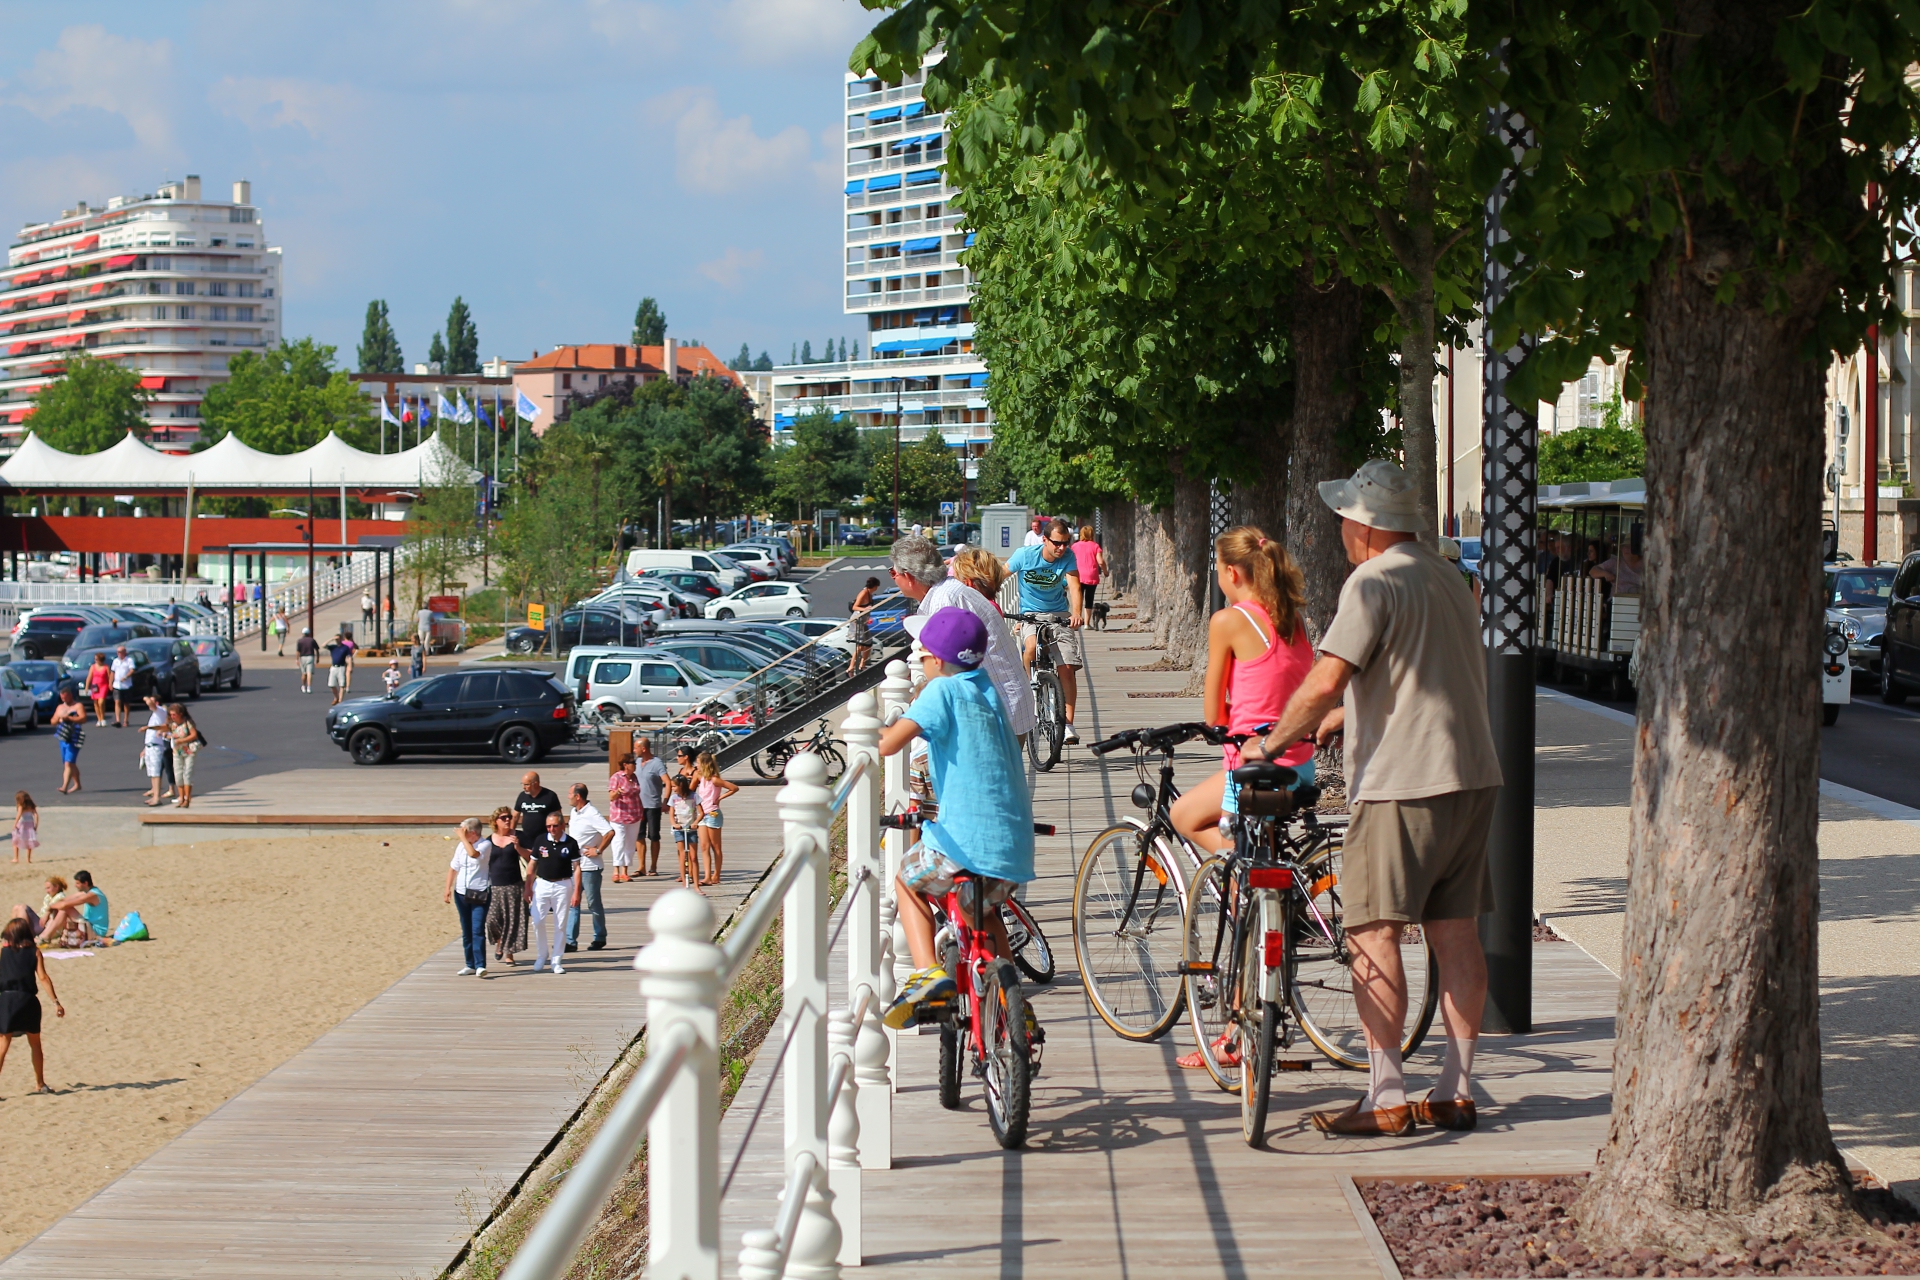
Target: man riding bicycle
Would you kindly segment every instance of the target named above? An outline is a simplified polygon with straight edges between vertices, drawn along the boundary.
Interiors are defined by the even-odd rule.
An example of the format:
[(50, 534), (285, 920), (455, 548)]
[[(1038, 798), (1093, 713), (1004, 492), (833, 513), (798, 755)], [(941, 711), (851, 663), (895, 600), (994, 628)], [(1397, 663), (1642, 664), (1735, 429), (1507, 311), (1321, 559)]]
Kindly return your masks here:
[[(989, 904), (998, 905), (1020, 883), (1034, 879), (1034, 839), (1032, 809), (1018, 745), (993, 682), (982, 669), (988, 639), (985, 623), (964, 608), (948, 607), (929, 615), (907, 617), (904, 625), (925, 651), (921, 660), (928, 680), (917, 699), (881, 736), (881, 755), (894, 756), (919, 737), (926, 739), (933, 787), (940, 800), (938, 816), (922, 824), (920, 841), (904, 857), (896, 885), (896, 899), (916, 970), (883, 1018), (895, 1029), (914, 1024), (921, 1004), (952, 999), (957, 992), (953, 978), (937, 961), (933, 914), (927, 900), (944, 897), (962, 872), (977, 878)], [(998, 910), (987, 914), (986, 923), (999, 956), (1012, 955)]]
[[(1080, 632), (1084, 617), (1077, 562), (1071, 552), (1073, 534), (1066, 520), (1055, 518), (1047, 523), (1040, 543), (1019, 548), (1010, 557), (1006, 565), (1018, 582), (1019, 611), (1059, 625), (1052, 630), (1053, 655), (1062, 693), (1065, 744), (1080, 741), (1073, 723), (1077, 689), (1077, 669), (1085, 665), (1084, 648)], [(1036, 658), (1040, 627), (1031, 622), (1022, 622), (1021, 631), (1025, 662), (1030, 670)]]

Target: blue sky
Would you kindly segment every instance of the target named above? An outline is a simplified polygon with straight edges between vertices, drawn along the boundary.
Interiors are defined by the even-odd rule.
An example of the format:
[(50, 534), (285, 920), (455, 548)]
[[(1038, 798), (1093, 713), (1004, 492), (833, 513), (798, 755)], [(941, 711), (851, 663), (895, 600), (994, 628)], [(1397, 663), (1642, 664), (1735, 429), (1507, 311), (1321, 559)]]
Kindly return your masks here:
[(284, 248), (284, 333), (336, 344), (349, 365), (369, 298), (386, 298), (408, 362), (419, 361), (457, 293), (474, 309), (483, 357), (523, 358), (562, 342), (626, 341), (638, 297), (657, 296), (677, 337), (702, 340), (726, 358), (744, 341), (784, 362), (792, 341), (860, 334), (841, 308), (842, 73), (848, 53), (873, 17), (854, 0), (544, 0), (416, 0), (404, 4), (199, 2), (57, 6), (6, 1), (0, 21), (0, 228), (11, 242), (20, 225), (49, 218), (77, 200), (152, 192), (162, 181), (197, 172), (208, 194), (224, 199), (234, 178), (249, 178), (271, 242)]

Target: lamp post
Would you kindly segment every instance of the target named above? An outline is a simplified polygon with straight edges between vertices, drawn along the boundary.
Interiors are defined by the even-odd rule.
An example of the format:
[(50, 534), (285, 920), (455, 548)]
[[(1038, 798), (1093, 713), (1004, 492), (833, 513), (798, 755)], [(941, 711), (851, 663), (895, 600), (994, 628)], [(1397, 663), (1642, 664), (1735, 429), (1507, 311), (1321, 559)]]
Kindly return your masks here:
[(896, 376), (896, 409), (894, 425), (894, 458), (892, 530), (894, 538), (898, 539), (900, 526), (899, 517), (900, 502), (899, 498), (901, 438), (903, 378)]

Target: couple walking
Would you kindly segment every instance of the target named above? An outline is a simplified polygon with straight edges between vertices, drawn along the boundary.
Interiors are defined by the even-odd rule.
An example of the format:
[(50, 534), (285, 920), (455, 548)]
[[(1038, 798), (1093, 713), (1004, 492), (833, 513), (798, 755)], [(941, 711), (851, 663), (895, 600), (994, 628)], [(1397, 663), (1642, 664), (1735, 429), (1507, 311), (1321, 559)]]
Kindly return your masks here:
[[(1470, 1078), (1488, 982), (1476, 919), (1495, 906), (1486, 846), (1501, 776), (1488, 719), (1485, 668), (1473, 595), (1453, 566), (1416, 538), (1422, 526), (1411, 481), (1394, 463), (1375, 459), (1346, 480), (1320, 484), (1321, 498), (1341, 517), (1341, 539), (1352, 568), (1315, 660), (1301, 618), (1302, 578), (1285, 551), (1255, 528), (1230, 529), (1216, 543), (1219, 584), (1229, 605), (1210, 620), (1206, 719), (1242, 734), (1269, 723), (1271, 730), (1226, 753), (1223, 772), (1181, 797), (1173, 821), (1199, 847), (1216, 850), (1225, 772), (1244, 760), (1272, 759), (1311, 779), (1314, 746), (1344, 736), (1351, 818), (1345, 841), (1341, 886), (1355, 1002), (1368, 1039), (1369, 1091), (1345, 1111), (1316, 1113), (1311, 1121), (1328, 1136), (1402, 1135), (1418, 1125), (1470, 1130), (1478, 1123)], [(1420, 926), (1438, 963), (1446, 1044), (1441, 1074), (1424, 1100), (1407, 1097), (1400, 1048), (1409, 999), (1401, 946), (1408, 926)]]

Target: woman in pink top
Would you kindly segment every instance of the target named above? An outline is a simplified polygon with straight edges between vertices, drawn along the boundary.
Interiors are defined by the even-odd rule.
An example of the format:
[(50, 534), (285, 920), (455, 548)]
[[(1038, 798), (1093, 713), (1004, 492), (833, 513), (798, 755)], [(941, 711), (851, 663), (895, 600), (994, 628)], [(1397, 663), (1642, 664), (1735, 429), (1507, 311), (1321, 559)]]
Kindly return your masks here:
[(1076, 561), (1077, 576), (1082, 586), (1082, 606), (1090, 615), (1097, 586), (1108, 570), (1108, 563), (1104, 551), (1095, 540), (1092, 527), (1082, 525), (1079, 530), (1079, 540), (1072, 545), (1071, 549)]
[[(1303, 597), (1303, 577), (1283, 548), (1256, 528), (1242, 525), (1222, 533), (1216, 543), (1217, 576), (1228, 607), (1213, 615), (1209, 625), (1209, 658), (1205, 684), (1205, 721), (1225, 725), (1231, 733), (1244, 734), (1277, 720), (1292, 693), (1300, 685), (1315, 659), (1300, 613)], [(1175, 827), (1201, 850), (1218, 853), (1228, 843), (1218, 830), (1227, 771), (1239, 764), (1237, 748), (1225, 746), (1222, 770), (1182, 795), (1170, 813)], [(1312, 778), (1313, 745), (1303, 739), (1275, 761), (1294, 769), (1303, 784)]]

